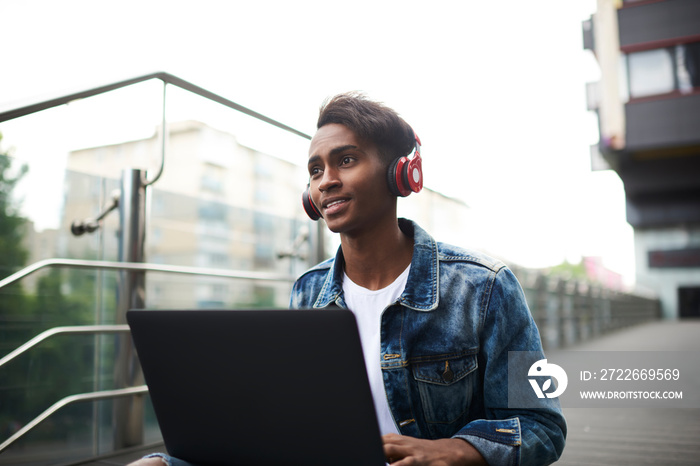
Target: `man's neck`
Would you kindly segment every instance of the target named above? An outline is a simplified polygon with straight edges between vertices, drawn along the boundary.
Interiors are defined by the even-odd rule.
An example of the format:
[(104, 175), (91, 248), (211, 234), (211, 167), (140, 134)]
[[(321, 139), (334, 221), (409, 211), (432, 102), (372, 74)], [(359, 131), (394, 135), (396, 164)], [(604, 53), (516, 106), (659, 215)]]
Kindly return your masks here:
[(358, 285), (371, 290), (378, 290), (390, 285), (411, 263), (413, 251), (413, 240), (402, 232), (395, 217), (384, 225), (379, 225), (361, 235), (341, 235), (341, 242), (345, 264), (345, 272), (352, 281)]

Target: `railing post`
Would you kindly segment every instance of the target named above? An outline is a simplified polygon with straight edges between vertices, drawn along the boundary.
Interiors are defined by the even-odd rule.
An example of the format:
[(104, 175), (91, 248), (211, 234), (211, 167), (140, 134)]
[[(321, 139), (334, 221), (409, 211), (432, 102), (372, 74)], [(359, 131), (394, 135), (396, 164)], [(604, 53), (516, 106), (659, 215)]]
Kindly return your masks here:
[(600, 337), (603, 332), (603, 317), (602, 294), (602, 285), (596, 283), (591, 290), (591, 299), (592, 313), (593, 325), (592, 330), (594, 338)]
[(532, 301), (531, 308), (533, 316), (537, 325), (540, 330), (540, 335), (544, 349), (549, 349), (547, 346), (548, 342), (546, 329), (549, 324), (547, 317), (546, 277), (541, 273), (534, 273), (529, 279), (529, 286), (531, 290)]
[(592, 338), (591, 325), (592, 311), (590, 295), (591, 284), (587, 282), (578, 282), (578, 290), (580, 307), (579, 310), (579, 334), (582, 341), (587, 341)]
[[(122, 262), (144, 262), (146, 192), (144, 171), (136, 169), (123, 170), (119, 210), (120, 222), (118, 259)], [(132, 398), (115, 400), (113, 410), (114, 450), (143, 444), (143, 397), (132, 397)], [(133, 308), (143, 308), (145, 303), (145, 275), (144, 271), (125, 270), (119, 272), (116, 324), (126, 324), (126, 311)], [(143, 377), (130, 335), (118, 336), (117, 357), (115, 365), (115, 388), (124, 388), (143, 384)]]
[(326, 259), (325, 248), (325, 237), (326, 225), (324, 221), (315, 222), (315, 230), (310, 235), (310, 243), (309, 266), (313, 266), (321, 262)]
[(573, 283), (574, 289), (574, 313), (575, 317), (574, 320), (576, 340), (578, 344), (586, 340), (584, 328), (585, 319), (584, 314), (585, 304), (582, 295), (583, 283), (577, 280)]
[(543, 291), (545, 299), (543, 309), (546, 316), (546, 323), (544, 327), (544, 336), (543, 338), (546, 342), (545, 349), (554, 349), (560, 347), (560, 295), (558, 291), (559, 287), (559, 278), (554, 276), (547, 276), (544, 281), (544, 287)]
[(608, 333), (612, 328), (612, 310), (611, 299), (612, 292), (607, 288), (601, 288), (601, 296), (600, 300), (601, 310), (601, 323), (602, 333)]
[(567, 306), (566, 299), (566, 280), (560, 278), (557, 282), (556, 292), (558, 304), (557, 313), (557, 329), (558, 333), (557, 336), (558, 342), (556, 347), (560, 348), (567, 346), (568, 313), (566, 307)]
[(564, 343), (567, 347), (577, 342), (576, 315), (575, 301), (576, 299), (576, 282), (570, 279), (563, 284), (562, 289), (563, 304), (562, 305), (562, 314), (564, 329)]

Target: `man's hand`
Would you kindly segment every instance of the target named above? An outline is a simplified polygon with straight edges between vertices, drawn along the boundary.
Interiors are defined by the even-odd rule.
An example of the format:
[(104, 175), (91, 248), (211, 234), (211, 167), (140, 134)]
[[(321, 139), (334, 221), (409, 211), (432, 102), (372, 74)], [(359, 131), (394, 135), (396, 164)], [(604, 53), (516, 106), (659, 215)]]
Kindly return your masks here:
[(128, 466), (163, 466), (169, 463), (159, 457), (151, 457), (149, 458), (143, 458), (129, 464)]
[(487, 466), (486, 462), (479, 452), (469, 442), (456, 438), (428, 440), (394, 434), (387, 434), (383, 436), (384, 452), (388, 462), (394, 466), (417, 466), (421, 465), (440, 466), (456, 466), (479, 465)]

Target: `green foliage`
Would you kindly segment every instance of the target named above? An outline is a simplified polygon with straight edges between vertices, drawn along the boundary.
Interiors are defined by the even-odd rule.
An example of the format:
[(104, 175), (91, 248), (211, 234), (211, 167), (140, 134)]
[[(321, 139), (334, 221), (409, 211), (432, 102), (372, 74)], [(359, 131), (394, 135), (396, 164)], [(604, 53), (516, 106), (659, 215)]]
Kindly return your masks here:
[[(94, 390), (96, 379), (102, 387), (111, 379), (114, 346), (113, 337), (104, 337), (67, 335), (52, 337), (0, 368), (0, 442), (21, 426), (65, 396)], [(95, 314), (97, 307), (95, 300), (98, 272), (85, 270), (53, 268), (39, 273), (36, 290), (24, 290), (21, 281), (0, 289), (0, 358), (43, 331), (58, 326), (93, 324), (100, 320)], [(0, 148), (0, 279), (5, 278), (25, 266), (29, 254), (23, 243), (28, 221), (20, 215), (19, 206), (13, 198), (13, 191), (29, 169), (25, 166), (15, 167), (9, 152)], [(110, 309), (106, 313), (114, 314), (114, 301), (107, 299)], [(85, 419), (68, 421), (89, 425), (89, 416)]]
[[(17, 422), (24, 424), (60, 399), (73, 394), (111, 388), (114, 357), (114, 336), (74, 335), (64, 335), (50, 338), (0, 369), (0, 433), (3, 427)], [(54, 327), (91, 324), (97, 321), (95, 295), (98, 272), (93, 270), (67, 269), (51, 269), (38, 279), (36, 292), (26, 297), (23, 312), (25, 327), (11, 335), (14, 348), (45, 330)], [(83, 412), (87, 417), (79, 421), (74, 419), (69, 422), (90, 423), (89, 410)], [(114, 314), (114, 300), (107, 300), (110, 304), (107, 314)], [(60, 412), (55, 419), (59, 419), (64, 415)]]
[[(22, 236), (26, 220), (18, 214), (18, 206), (13, 202), (12, 193), (17, 184), (28, 171), (27, 165), (22, 165), (16, 175), (12, 176), (10, 172), (12, 161), (9, 151), (4, 151), (0, 145), (0, 275), (4, 277), (24, 265), (28, 255), (27, 250), (22, 245)], [(2, 136), (0, 132), (0, 144), (2, 143)]]
[(572, 264), (566, 260), (559, 265), (551, 267), (548, 271), (548, 274), (551, 275), (561, 276), (568, 279), (574, 279), (584, 281), (588, 281), (588, 278), (584, 264), (582, 259), (578, 264)]
[[(4, 278), (24, 266), (28, 256), (28, 252), (22, 243), (26, 220), (18, 214), (18, 208), (13, 201), (12, 193), (17, 184), (27, 171), (27, 167), (23, 165), (15, 176), (10, 175), (12, 160), (8, 151), (4, 151), (0, 145), (0, 278)], [(15, 343), (13, 335), (27, 336), (27, 324), (23, 309), (27, 308), (28, 299), (23, 290), (20, 282), (0, 289), (0, 354), (5, 354), (10, 350), (9, 346)], [(0, 144), (3, 137), (0, 133)]]

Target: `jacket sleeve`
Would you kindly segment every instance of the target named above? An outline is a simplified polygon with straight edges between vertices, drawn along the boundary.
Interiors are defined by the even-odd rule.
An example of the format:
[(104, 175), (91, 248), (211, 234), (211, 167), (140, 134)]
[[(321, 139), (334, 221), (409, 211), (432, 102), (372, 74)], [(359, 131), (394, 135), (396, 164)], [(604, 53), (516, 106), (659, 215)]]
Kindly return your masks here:
[(480, 335), (480, 347), (479, 362), (483, 384), (483, 393), (486, 419), (471, 421), (453, 436), (467, 441), (480, 451), (489, 465), (545, 465), (555, 462), (563, 451), (567, 427), (557, 398), (539, 400), (536, 407), (509, 407), (509, 388), (519, 390), (533, 390), (527, 380), (509, 380), (509, 352), (527, 352), (537, 360), (544, 358), (539, 332), (528, 308), (522, 288), (510, 270), (504, 267), (494, 274), (491, 292), (481, 311), (482, 325)]
[(294, 284), (291, 291), (290, 296), (289, 309), (298, 309), (302, 307), (301, 302), (303, 296), (299, 279)]

